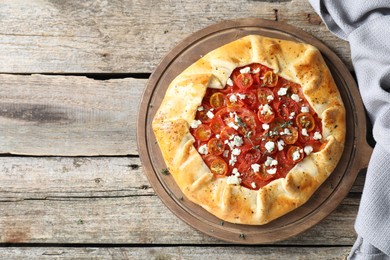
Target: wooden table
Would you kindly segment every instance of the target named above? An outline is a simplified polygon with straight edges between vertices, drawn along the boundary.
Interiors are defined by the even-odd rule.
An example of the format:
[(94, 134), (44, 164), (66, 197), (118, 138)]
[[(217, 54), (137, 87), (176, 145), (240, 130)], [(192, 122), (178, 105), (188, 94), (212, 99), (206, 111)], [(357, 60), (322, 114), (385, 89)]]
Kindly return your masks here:
[(4, 0), (0, 2), (0, 153), (0, 259), (25, 258), (45, 259), (52, 257), (62, 258), (133, 259), (257, 259), (331, 259), (340, 259), (348, 253), (356, 237), (353, 227), (364, 181), (364, 173), (360, 174), (350, 193), (333, 213), (318, 225), (293, 238), (273, 244), (253, 246), (233, 245), (208, 236), (188, 226), (169, 211), (155, 194), (145, 176), (138, 154), (136, 139), (136, 125), (139, 102), (149, 76), (163, 56), (179, 42), (194, 32), (222, 20), (251, 17), (255, 17), (286, 22), (315, 36), (328, 46), (352, 69), (348, 43), (337, 38), (329, 32), (306, 0), (279, 0), (193, 1), (145, 0), (141, 1), (119, 0), (114, 1)]

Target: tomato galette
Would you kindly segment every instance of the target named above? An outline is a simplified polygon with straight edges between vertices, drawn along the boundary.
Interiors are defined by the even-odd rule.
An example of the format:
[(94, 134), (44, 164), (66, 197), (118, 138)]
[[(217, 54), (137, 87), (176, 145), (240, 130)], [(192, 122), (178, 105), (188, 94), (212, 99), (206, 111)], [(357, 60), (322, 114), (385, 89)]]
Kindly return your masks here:
[(295, 42), (250, 35), (220, 47), (212, 51), (186, 69), (172, 81), (153, 121), (153, 129), (166, 164), (175, 181), (187, 198), (223, 220), (235, 223), (258, 225), (264, 224), (287, 213), (305, 203), (335, 168), (343, 151), (345, 136), (345, 110), (340, 95), (332, 77), (319, 51), (311, 45)]

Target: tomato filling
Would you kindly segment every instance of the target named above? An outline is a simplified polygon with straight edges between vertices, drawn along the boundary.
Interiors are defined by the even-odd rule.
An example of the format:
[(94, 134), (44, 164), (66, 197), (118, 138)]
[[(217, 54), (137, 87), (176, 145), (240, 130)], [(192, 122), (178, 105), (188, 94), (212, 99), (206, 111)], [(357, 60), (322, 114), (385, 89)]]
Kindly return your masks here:
[(270, 68), (257, 63), (234, 69), (224, 89), (219, 90), (209, 88), (198, 109), (194, 120), (191, 124), (190, 131), (195, 139), (194, 145), (216, 178), (226, 177), (229, 184), (241, 185), (249, 189), (256, 190), (279, 178), (284, 178), (295, 165), (309, 155), (322, 149), (324, 142), (322, 136), (322, 127), (321, 120), (305, 98), (300, 85), (287, 80), (273, 72)]

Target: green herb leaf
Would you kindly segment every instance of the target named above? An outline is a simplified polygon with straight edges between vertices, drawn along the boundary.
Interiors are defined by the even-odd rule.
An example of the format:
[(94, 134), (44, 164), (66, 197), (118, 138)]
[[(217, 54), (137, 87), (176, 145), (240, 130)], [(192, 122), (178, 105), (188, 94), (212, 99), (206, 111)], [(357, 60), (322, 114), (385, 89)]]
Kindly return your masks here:
[(170, 173), (168, 169), (166, 168), (165, 168), (161, 170), (161, 173), (164, 175), (169, 175)]

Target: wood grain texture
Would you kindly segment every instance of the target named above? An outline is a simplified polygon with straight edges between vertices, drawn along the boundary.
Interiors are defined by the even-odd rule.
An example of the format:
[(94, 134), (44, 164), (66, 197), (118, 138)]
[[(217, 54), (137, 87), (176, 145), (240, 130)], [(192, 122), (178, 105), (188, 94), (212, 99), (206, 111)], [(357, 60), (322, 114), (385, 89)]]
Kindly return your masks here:
[(90, 247), (83, 248), (61, 247), (21, 248), (0, 248), (0, 254), (9, 260), (18, 259), (53, 259), (116, 259), (135, 259), (139, 260), (146, 259), (164, 260), (187, 259), (200, 259), (233, 260), (240, 259), (251, 260), (260, 259), (264, 260), (281, 259), (298, 259), (302, 260), (309, 259), (323, 260), (342, 259), (349, 254), (350, 248), (346, 247), (264, 247), (239, 247), (235, 246), (223, 247), (200, 247), (180, 246), (178, 247), (148, 247), (144, 248), (140, 247), (108, 247), (104, 248)]
[(46, 155), (62, 155), (66, 156), (87, 155), (119, 155), (138, 154), (136, 142), (136, 124), (139, 102), (146, 80), (129, 78), (124, 79), (96, 80), (79, 76), (10, 75), (0, 74), (0, 89), (0, 154)]
[(174, 1), (166, 0), (158, 1), (152, 0), (136, 1), (122, 0), (108, 1), (104, 0), (72, 1), (50, 0), (29, 1), (19, 0), (4, 0), (0, 8), (0, 17), (2, 17), (2, 25), (0, 29), (0, 73), (106, 73), (151, 72), (165, 54), (179, 42), (194, 32), (223, 20), (253, 17), (275, 20), (291, 24), (312, 34), (329, 46), (351, 67), (349, 47), (347, 42), (341, 40), (331, 34), (315, 13), (307, 0), (279, 1), (250, 1), (246, 0), (230, 1)]
[[(0, 243), (89, 243), (138, 244), (142, 243), (163, 244), (191, 244), (195, 245), (206, 244), (223, 244), (223, 242), (196, 231), (173, 215), (155, 194), (148, 184), (138, 158), (121, 157), (72, 158), (60, 157), (40, 158), (18, 157), (3, 157), (1, 161), (0, 176)], [(353, 225), (357, 212), (360, 194), (351, 194), (332, 214), (318, 225), (300, 235), (279, 243), (287, 245), (352, 245), (355, 238)]]

